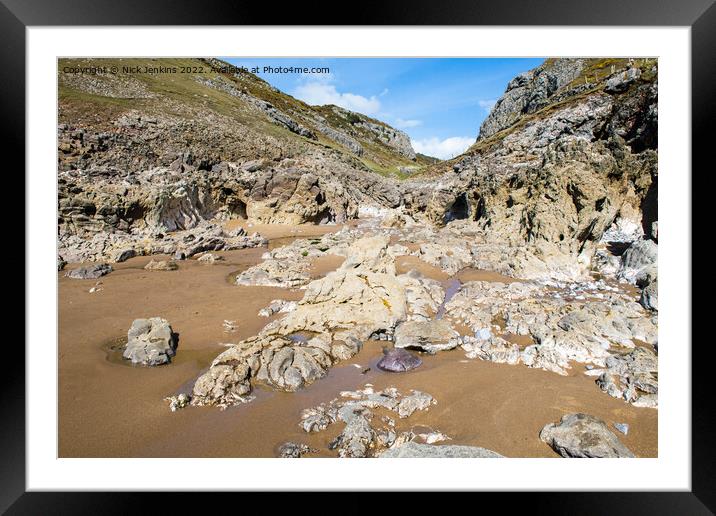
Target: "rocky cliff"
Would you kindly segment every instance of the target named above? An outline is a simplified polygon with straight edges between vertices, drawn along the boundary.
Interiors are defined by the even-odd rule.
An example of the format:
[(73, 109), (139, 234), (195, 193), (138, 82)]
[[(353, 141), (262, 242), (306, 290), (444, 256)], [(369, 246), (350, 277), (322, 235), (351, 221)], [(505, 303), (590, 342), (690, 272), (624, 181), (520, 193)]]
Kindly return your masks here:
[(473, 220), (492, 238), (514, 245), (522, 244), (547, 246), (556, 251), (578, 256), (587, 264), (601, 243), (628, 242), (644, 237), (656, 239), (658, 175), (657, 162), (657, 62), (645, 59), (629, 60), (564, 59), (548, 61), (543, 65), (514, 79), (483, 124), (477, 142), (462, 156), (433, 168), (431, 180), (404, 185), (403, 197), (412, 212), (424, 214), (435, 223), (445, 223), (455, 219)]
[[(61, 72), (64, 66), (81, 66), (82, 61), (61, 61), (59, 81), (59, 224), (61, 248), (76, 247), (78, 240), (100, 241), (83, 258), (98, 259), (115, 252), (126, 240), (192, 228), (212, 219), (242, 218), (271, 223), (339, 223), (365, 213), (389, 213), (394, 223), (417, 222), (441, 225), (463, 219), (482, 231), (486, 239), (510, 246), (534, 247), (540, 254), (572, 256), (585, 269), (604, 248), (623, 250), (624, 245), (641, 238), (656, 239), (657, 157), (657, 62), (649, 59), (549, 59), (542, 65), (513, 79), (481, 127), (479, 139), (463, 156), (438, 164), (415, 154), (405, 134), (377, 120), (333, 106), (311, 107), (281, 92), (249, 73), (222, 74), (217, 60), (163, 60), (162, 65), (201, 67), (197, 73), (163, 75), (143, 74), (86, 75)], [(406, 166), (417, 170), (409, 180), (398, 180)], [(598, 256), (601, 265), (613, 262), (613, 256)]]

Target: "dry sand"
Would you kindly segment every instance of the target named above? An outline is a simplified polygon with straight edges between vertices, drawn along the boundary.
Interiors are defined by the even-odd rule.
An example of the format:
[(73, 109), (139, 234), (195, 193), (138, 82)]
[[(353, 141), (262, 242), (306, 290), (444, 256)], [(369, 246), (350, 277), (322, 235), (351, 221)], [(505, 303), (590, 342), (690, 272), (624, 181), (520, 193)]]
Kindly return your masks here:
[[(222, 411), (211, 407), (189, 407), (172, 414), (163, 397), (190, 390), (194, 380), (224, 348), (219, 343), (236, 342), (252, 335), (273, 318), (259, 318), (256, 313), (275, 299), (299, 300), (303, 294), (301, 290), (231, 285), (229, 278), (258, 261), (265, 248), (217, 253), (226, 259), (209, 266), (191, 260), (180, 262), (178, 271), (146, 271), (142, 268), (151, 257), (138, 257), (116, 265), (114, 272), (100, 279), (102, 291), (89, 293), (96, 280), (71, 280), (59, 272), (59, 457), (275, 457), (278, 445), (288, 440), (303, 442), (319, 450), (316, 456), (335, 456), (325, 445), (342, 429), (339, 423), (318, 434), (305, 434), (298, 426), (300, 410), (337, 397), (339, 392), (372, 383), (377, 390), (391, 385), (406, 393), (413, 389), (431, 393), (439, 402), (428, 410), (396, 422), (398, 430), (429, 427), (453, 437), (449, 443), (483, 446), (510, 457), (557, 457), (538, 437), (541, 427), (569, 412), (584, 411), (611, 423), (624, 422), (630, 425), (629, 435), (616, 434), (639, 457), (657, 456), (657, 410), (639, 409), (602, 393), (577, 364), (567, 378), (542, 370), (465, 359), (460, 349), (424, 357), (424, 366), (412, 372), (396, 374), (379, 371), (375, 365), (382, 355), (380, 342), (369, 342), (357, 356), (331, 369), (327, 377), (294, 394), (257, 387), (254, 402)], [(122, 344), (133, 318), (163, 316), (180, 335), (176, 358), (169, 365), (153, 368), (133, 367), (112, 359), (108, 346)], [(325, 226), (311, 226), (297, 235), (290, 227), (254, 229), (275, 238), (310, 236), (327, 232)], [(316, 278), (339, 266), (343, 257), (327, 256), (313, 264), (312, 273)], [(223, 320), (236, 321), (236, 332), (226, 333)], [(421, 264), (402, 262), (411, 268)]]

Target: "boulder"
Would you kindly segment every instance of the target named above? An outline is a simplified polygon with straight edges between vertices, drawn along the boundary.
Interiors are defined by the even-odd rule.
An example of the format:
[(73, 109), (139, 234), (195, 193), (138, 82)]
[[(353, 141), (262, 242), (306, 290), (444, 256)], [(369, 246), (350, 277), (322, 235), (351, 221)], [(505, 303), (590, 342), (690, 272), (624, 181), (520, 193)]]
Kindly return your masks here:
[(434, 320), (432, 321), (407, 321), (402, 323), (396, 328), (395, 335), (395, 347), (417, 349), (433, 354), (438, 351), (453, 349), (459, 344), (458, 334), (450, 325), (446, 320)]
[(146, 319), (138, 319), (134, 320), (128, 332), (128, 341), (122, 356), (134, 364), (153, 366), (169, 363), (175, 354), (177, 343), (177, 336), (165, 319), (157, 317)]
[(651, 281), (646, 287), (643, 288), (640, 297), (640, 303), (643, 307), (654, 311), (658, 311), (658, 280)]
[(386, 352), (379, 362), (377, 363), (377, 367), (382, 370), (392, 372), (402, 372), (411, 370), (417, 368), (422, 364), (422, 360), (417, 356), (401, 348), (395, 348)]
[(540, 433), (540, 439), (549, 445), (559, 454), (566, 458), (633, 458), (634, 454), (622, 444), (614, 433), (610, 431), (605, 422), (593, 416), (581, 413), (574, 413), (563, 416), (558, 424), (550, 423), (545, 426)]
[(109, 273), (113, 270), (111, 266), (107, 264), (95, 264), (77, 268), (67, 272), (65, 275), (70, 278), (75, 279), (96, 279)]
[(658, 261), (658, 246), (653, 240), (639, 240), (631, 244), (627, 249), (622, 256), (622, 265), (620, 273), (620, 277), (634, 283), (640, 275), (648, 269), (656, 266)]
[(493, 451), (483, 448), (474, 446), (446, 445), (420, 444), (412, 441), (408, 441), (400, 445), (391, 448), (378, 455), (379, 458), (503, 458), (505, 457)]
[(130, 249), (125, 249), (118, 252), (113, 260), (117, 263), (123, 262), (127, 260), (136, 256), (137, 254), (134, 249), (128, 248)]

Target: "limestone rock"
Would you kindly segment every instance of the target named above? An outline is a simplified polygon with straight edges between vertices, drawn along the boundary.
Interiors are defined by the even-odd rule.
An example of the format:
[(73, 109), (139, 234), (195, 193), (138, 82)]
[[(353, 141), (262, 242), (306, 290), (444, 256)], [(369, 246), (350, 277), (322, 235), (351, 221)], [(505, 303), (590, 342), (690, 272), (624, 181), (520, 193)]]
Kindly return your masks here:
[(213, 253), (206, 253), (196, 260), (199, 262), (205, 264), (212, 264), (218, 261), (221, 261), (225, 259), (221, 256)]
[(409, 417), (415, 410), (425, 410), (436, 401), (428, 394), (413, 390), (410, 395), (403, 397), (394, 387), (375, 392), (369, 384), (362, 389), (355, 391), (345, 391), (340, 393), (340, 397), (312, 408), (307, 409), (302, 412), (299, 426), (307, 432), (316, 432), (325, 430), (328, 426), (340, 421), (345, 425), (340, 433), (328, 445), (329, 449), (338, 451), (339, 457), (364, 457), (379, 454), (381, 450), (393, 446), (397, 446), (416, 437), (411, 431), (398, 436), (394, 430), (395, 422), (391, 417), (381, 417), (379, 422), (372, 409), (381, 408), (398, 413), (401, 418)]
[(641, 274), (648, 268), (656, 266), (658, 262), (658, 247), (656, 243), (651, 240), (640, 240), (633, 243), (624, 253), (622, 257), (622, 268), (619, 275), (630, 282), (636, 282), (637, 277)]
[(134, 249), (128, 248), (130, 249), (126, 249), (119, 251), (115, 257), (114, 261), (118, 263), (123, 262), (127, 260), (136, 256), (136, 252)]
[(447, 321), (441, 320), (433, 321), (408, 321), (404, 322), (397, 327), (395, 333), (395, 348), (404, 348), (418, 349), (430, 353), (434, 353), (438, 351), (453, 349), (458, 346), (459, 342), (457, 338), (458, 334), (450, 325)]
[(64, 275), (73, 279), (96, 279), (109, 273), (113, 270), (111, 266), (107, 264), (97, 264), (80, 267), (69, 271)]
[(620, 355), (613, 355), (606, 359), (606, 368), (594, 372), (600, 374), (596, 383), (606, 393), (614, 397), (619, 398), (638, 406), (646, 406), (654, 408), (658, 407), (658, 359), (655, 353), (643, 347), (639, 347), (628, 353)]
[(128, 332), (128, 340), (123, 355), (125, 359), (129, 360), (134, 364), (153, 366), (169, 363), (174, 355), (177, 344), (177, 337), (166, 320), (158, 317), (154, 317), (147, 319), (138, 319), (134, 320)]
[(313, 451), (309, 446), (302, 443), (286, 442), (280, 446), (278, 451), (279, 457), (284, 458), (300, 458), (309, 453)]
[(551, 423), (546, 425), (540, 433), (540, 439), (551, 446), (556, 452), (566, 458), (634, 458), (633, 453), (622, 444), (614, 433), (610, 431), (605, 422), (590, 415), (578, 413), (564, 415), (558, 424)]
[(421, 444), (410, 441), (398, 446), (393, 447), (378, 455), (379, 458), (503, 458), (503, 456), (493, 451), (484, 448), (473, 446)]
[(178, 267), (174, 260), (157, 260), (153, 259), (144, 266), (144, 270), (161, 271), (170, 271), (177, 270)]

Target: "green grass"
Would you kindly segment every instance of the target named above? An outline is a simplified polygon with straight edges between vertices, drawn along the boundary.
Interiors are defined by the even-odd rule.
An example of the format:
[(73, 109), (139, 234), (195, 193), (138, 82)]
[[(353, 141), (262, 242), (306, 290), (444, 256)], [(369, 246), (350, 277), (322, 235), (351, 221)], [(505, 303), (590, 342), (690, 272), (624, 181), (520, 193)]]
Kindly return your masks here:
[[(374, 133), (360, 127), (359, 122), (366, 121), (397, 131), (381, 121), (359, 114), (348, 113), (344, 116), (334, 111), (334, 106), (312, 106), (274, 89), (263, 80), (247, 72), (236, 75), (223, 74), (223, 78), (231, 82), (235, 88), (266, 101), (312, 131), (318, 139), (314, 141), (296, 135), (283, 126), (273, 123), (246, 105), (245, 101), (219, 89), (200, 84), (195, 78), (219, 79), (221, 75), (202, 60), (177, 58), (155, 59), (144, 58), (120, 59), (109, 58), (89, 59), (68, 58), (58, 60), (59, 90), (59, 117), (61, 122), (104, 130), (125, 112), (137, 110), (150, 116), (163, 115), (190, 120), (205, 112), (214, 113), (238, 125), (247, 127), (282, 141), (290, 142), (293, 149), (305, 149), (314, 146), (342, 154), (344, 160), (362, 169), (388, 177), (404, 179), (414, 176), (435, 163), (433, 158), (418, 155), (415, 160), (410, 160), (378, 140)], [(154, 98), (116, 98), (93, 94), (72, 85), (65, 81), (61, 69), (66, 66), (89, 66), (120, 67), (115, 78), (136, 80), (149, 92), (155, 94)], [(314, 120), (322, 116), (328, 125), (355, 138), (364, 149), (363, 155), (358, 157), (317, 130)], [(158, 74), (138, 73), (122, 73), (121, 67), (161, 66), (170, 67), (204, 67), (203, 72)], [(399, 167), (418, 167), (414, 173), (400, 172)], [(111, 75), (106, 80), (113, 81)]]

